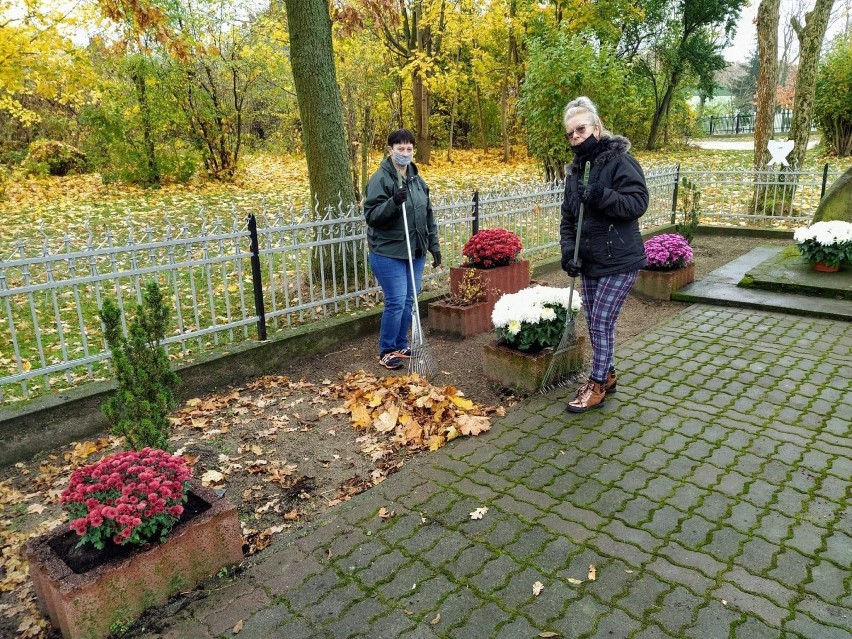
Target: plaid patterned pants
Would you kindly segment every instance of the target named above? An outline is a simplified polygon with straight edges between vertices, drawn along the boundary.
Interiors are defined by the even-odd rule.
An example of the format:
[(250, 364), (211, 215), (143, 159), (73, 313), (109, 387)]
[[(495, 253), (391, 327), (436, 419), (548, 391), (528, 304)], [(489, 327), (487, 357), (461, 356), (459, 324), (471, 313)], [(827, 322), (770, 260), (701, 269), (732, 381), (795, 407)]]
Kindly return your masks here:
[(588, 324), (590, 340), (593, 351), (593, 358), (590, 378), (597, 382), (602, 383), (606, 380), (609, 370), (614, 369), (615, 331), (616, 322), (625, 301), (638, 276), (638, 270), (597, 278), (593, 278), (582, 275), (581, 280), (581, 291), (584, 313)]

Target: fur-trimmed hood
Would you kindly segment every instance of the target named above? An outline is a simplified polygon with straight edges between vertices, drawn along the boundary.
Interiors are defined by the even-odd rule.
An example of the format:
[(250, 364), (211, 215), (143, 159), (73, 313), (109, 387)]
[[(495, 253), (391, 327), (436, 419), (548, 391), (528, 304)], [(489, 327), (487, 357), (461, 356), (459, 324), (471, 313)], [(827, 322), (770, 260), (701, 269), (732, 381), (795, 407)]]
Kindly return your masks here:
[[(595, 165), (602, 165), (620, 156), (627, 154), (631, 148), (631, 143), (626, 137), (615, 135), (602, 137), (599, 142), (593, 153), (592, 163)], [(569, 173), (573, 174), (580, 164), (580, 157), (575, 155), (574, 159), (569, 169)]]

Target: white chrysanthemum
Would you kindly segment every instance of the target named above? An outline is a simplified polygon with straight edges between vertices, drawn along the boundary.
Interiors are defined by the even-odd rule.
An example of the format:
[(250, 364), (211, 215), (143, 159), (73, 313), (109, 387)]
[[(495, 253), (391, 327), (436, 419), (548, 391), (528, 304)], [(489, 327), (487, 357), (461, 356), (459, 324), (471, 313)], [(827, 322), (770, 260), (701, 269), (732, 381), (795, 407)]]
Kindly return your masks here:
[(852, 242), (852, 223), (837, 220), (831, 221), (818, 222), (808, 227), (800, 227), (794, 231), (794, 241), (797, 243), (802, 243), (812, 239), (822, 246), (838, 245), (847, 242)]
[(516, 320), (508, 321), (507, 330), (512, 336), (517, 335), (521, 328), (522, 324), (521, 322)]
[[(492, 320), (495, 327), (500, 328), (508, 327), (511, 322), (536, 324), (540, 321), (550, 321), (556, 318), (556, 313), (553, 306), (559, 306), (568, 309), (569, 290), (554, 287), (534, 286), (515, 293), (502, 295), (496, 304), (492, 314)], [(571, 305), (575, 313), (580, 310), (582, 302), (579, 294), (575, 290)]]

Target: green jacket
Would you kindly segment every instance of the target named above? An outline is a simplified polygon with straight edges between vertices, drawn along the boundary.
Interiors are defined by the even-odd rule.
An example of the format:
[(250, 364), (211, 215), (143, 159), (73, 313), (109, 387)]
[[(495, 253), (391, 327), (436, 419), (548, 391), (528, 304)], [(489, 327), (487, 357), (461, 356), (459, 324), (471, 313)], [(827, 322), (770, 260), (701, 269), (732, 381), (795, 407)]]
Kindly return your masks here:
[[(408, 259), (402, 216), (402, 205), (395, 204), (392, 198), (393, 194), (398, 187), (399, 176), (389, 157), (385, 158), (377, 170), (371, 177), (367, 186), (364, 204), (369, 251), (382, 256), (404, 259)], [(420, 176), (416, 166), (412, 162), (408, 168), (407, 182), (408, 196), (405, 204), (412, 252), (415, 257), (424, 256), (427, 251), (434, 252), (439, 250), (437, 227), (432, 210), (428, 186)]]

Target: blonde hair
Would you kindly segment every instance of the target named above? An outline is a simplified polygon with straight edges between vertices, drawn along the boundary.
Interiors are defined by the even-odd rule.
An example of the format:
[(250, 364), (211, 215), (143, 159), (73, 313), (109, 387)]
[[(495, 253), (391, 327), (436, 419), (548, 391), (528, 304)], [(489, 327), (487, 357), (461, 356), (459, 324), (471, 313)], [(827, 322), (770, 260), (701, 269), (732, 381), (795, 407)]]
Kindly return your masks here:
[(601, 119), (598, 114), (596, 105), (586, 96), (580, 96), (569, 102), (566, 106), (563, 113), (563, 125), (567, 133), (568, 130), (568, 122), (573, 116), (583, 113), (587, 114), (591, 120), (591, 125), (599, 127), (601, 133), (600, 137), (607, 137), (612, 134), (604, 127)]

